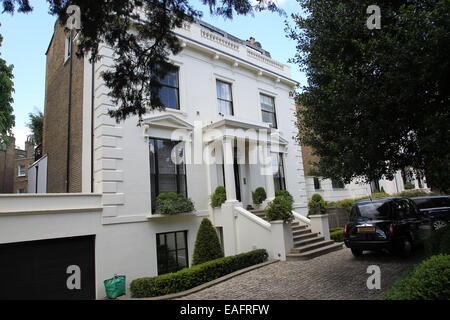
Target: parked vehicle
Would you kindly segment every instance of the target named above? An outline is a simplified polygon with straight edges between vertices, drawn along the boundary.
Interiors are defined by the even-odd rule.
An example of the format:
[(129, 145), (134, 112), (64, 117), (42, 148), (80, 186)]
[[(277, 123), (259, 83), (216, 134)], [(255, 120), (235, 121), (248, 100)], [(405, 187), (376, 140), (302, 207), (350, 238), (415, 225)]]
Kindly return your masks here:
[(354, 256), (361, 256), (365, 250), (371, 250), (376, 251), (385, 249), (392, 253), (399, 253), (403, 256), (408, 256), (414, 246), (422, 243), (431, 233), (431, 220), (419, 211), (417, 206), (413, 201), (406, 198), (394, 197), (396, 198), (383, 198), (359, 201), (353, 205), (350, 214), (349, 220), (344, 229), (344, 242), (347, 247), (350, 248)]
[(411, 198), (416, 204), (421, 212), (432, 220), (432, 226), (435, 231), (446, 226), (450, 223), (450, 196), (445, 195), (443, 196), (429, 196), (415, 197)]

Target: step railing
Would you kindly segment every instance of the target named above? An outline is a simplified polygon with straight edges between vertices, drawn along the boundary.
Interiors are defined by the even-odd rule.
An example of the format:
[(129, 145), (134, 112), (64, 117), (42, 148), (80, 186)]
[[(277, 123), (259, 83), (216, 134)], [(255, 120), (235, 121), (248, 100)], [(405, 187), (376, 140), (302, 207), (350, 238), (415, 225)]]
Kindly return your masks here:
[(292, 211), (293, 214), (295, 219), (298, 220), (298, 221), (310, 226), (311, 224), (311, 220), (304, 216), (299, 213), (298, 213), (294, 211)]
[(282, 221), (274, 221), (268, 222), (243, 208), (239, 206), (234, 207), (235, 221), (235, 228), (238, 252), (244, 252), (256, 249), (263, 248), (267, 250), (270, 258), (275, 259), (286, 260), (286, 256), (291, 250), (293, 246), (293, 241), (291, 225), (287, 224)]

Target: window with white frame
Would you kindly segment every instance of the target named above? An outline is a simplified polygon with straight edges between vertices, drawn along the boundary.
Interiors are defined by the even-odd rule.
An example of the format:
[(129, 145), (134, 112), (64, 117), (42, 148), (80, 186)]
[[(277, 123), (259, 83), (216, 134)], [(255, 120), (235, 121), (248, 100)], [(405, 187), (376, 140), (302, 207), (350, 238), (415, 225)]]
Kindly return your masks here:
[(276, 114), (275, 109), (275, 105), (274, 98), (264, 94), (260, 94), (260, 99), (262, 115), (262, 121), (266, 123), (269, 123), (271, 128), (277, 128)]
[(218, 103), (218, 111), (220, 115), (233, 115), (233, 110), (232, 91), (231, 84), (229, 83), (224, 82), (220, 80), (216, 80), (217, 97)]
[(19, 165), (18, 168), (18, 175), (19, 177), (26, 176), (26, 170), (25, 165)]

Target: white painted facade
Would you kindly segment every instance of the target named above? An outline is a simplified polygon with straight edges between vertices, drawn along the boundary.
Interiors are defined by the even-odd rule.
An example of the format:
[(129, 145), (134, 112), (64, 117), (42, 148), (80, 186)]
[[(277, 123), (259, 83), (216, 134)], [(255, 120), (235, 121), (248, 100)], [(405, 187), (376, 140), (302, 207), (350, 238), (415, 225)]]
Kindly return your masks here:
[[(266, 223), (257, 217), (249, 220), (245, 207), (251, 203), (251, 192), (262, 185), (266, 190), (270, 201), (274, 196), (274, 187), (269, 150), (283, 155), (286, 188), (294, 197), (294, 207), (299, 217), (307, 214), (307, 195), (303, 169), (301, 149), (294, 138), (297, 134), (295, 103), (291, 94), (297, 83), (290, 79), (290, 68), (250, 48), (246, 44), (220, 35), (194, 22), (175, 31), (185, 49), (171, 60), (179, 69), (179, 110), (153, 111), (144, 116), (142, 126), (137, 126), (138, 119), (132, 117), (118, 124), (106, 112), (113, 107), (100, 73), (113, 64), (113, 51), (105, 46), (100, 47), (101, 60), (94, 65), (94, 92), (91, 91), (92, 65), (85, 58), (83, 111), (82, 194), (29, 194), (21, 197), (1, 196), (2, 208), (0, 214), (0, 243), (6, 243), (82, 235), (95, 235), (96, 294), (99, 299), (105, 296), (103, 281), (117, 274), (126, 275), (127, 283), (139, 277), (158, 275), (156, 239), (158, 233), (187, 231), (188, 256), (191, 261), (196, 235), (201, 219), (209, 217), (216, 227), (222, 228), (226, 256), (258, 248), (266, 248), (272, 258), (283, 258), (291, 245), (279, 237), (289, 233), (283, 225)], [(170, 138), (181, 136), (185, 144), (193, 146), (191, 154), (186, 148), (186, 155), (194, 160), (186, 165), (187, 194), (195, 206), (195, 212), (173, 216), (152, 215), (149, 145), (149, 138)], [(231, 83), (234, 116), (219, 116), (216, 87), (216, 79)], [(241, 203), (237, 199), (233, 164), (217, 165), (204, 163), (205, 159), (218, 158), (233, 159), (233, 141), (243, 142), (237, 156), (245, 161), (238, 165)], [(277, 129), (272, 130), (262, 120), (260, 93), (273, 97), (276, 110)], [(209, 197), (218, 185), (226, 185), (227, 201), (222, 208), (213, 210), (209, 204)], [(91, 162), (91, 99), (94, 94), (94, 156)], [(94, 171), (94, 193), (91, 193), (91, 163)], [(262, 164), (249, 164), (254, 159), (268, 163), (265, 170)], [(269, 239), (280, 239), (277, 246)], [(200, 154), (203, 162), (195, 161)]]

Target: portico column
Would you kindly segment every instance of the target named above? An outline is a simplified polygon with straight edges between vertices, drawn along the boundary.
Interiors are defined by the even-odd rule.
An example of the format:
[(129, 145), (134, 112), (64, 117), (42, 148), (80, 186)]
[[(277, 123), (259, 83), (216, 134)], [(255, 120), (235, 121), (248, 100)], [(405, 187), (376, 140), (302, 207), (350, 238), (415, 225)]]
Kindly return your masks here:
[(263, 162), (263, 172), (265, 180), (265, 186), (267, 197), (267, 202), (272, 201), (275, 197), (275, 192), (273, 175), (273, 171), (272, 160), (270, 154), (270, 146), (266, 143), (261, 143)]
[(224, 162), (224, 173), (227, 202), (233, 201), (237, 201), (236, 196), (234, 168), (233, 145), (231, 137), (224, 137), (223, 140)]

